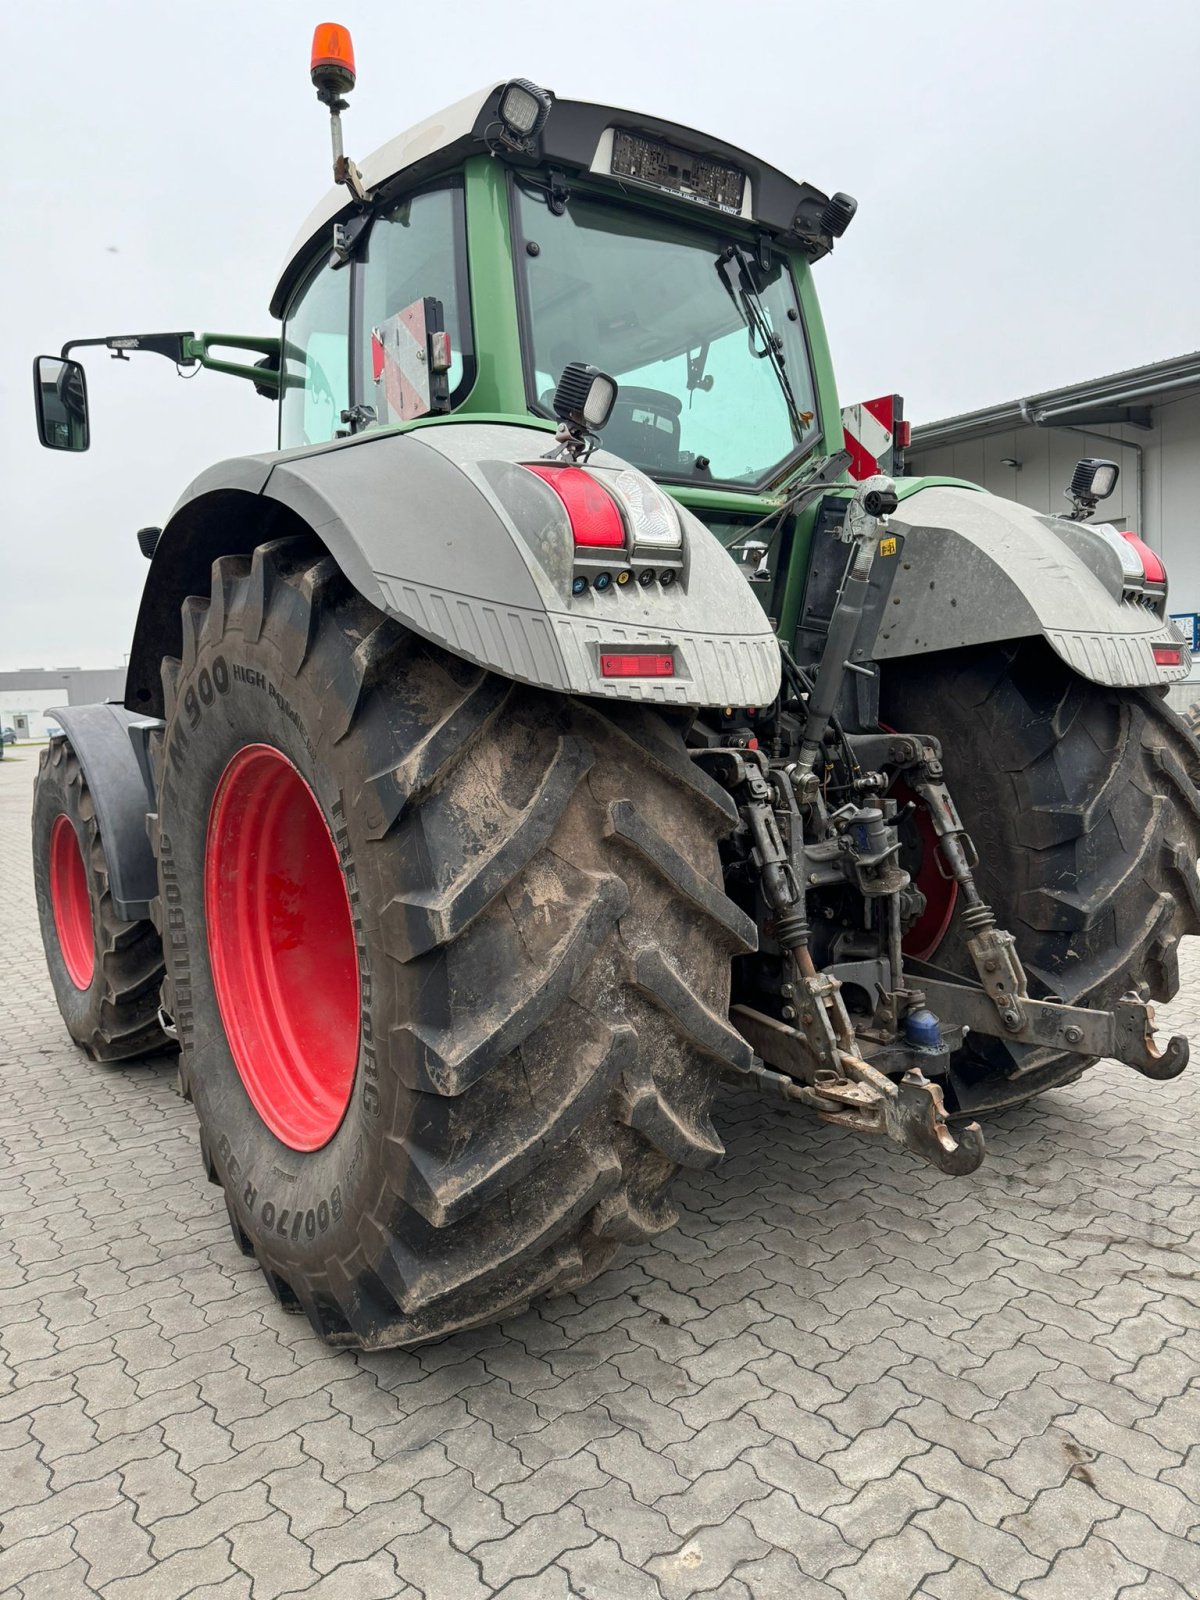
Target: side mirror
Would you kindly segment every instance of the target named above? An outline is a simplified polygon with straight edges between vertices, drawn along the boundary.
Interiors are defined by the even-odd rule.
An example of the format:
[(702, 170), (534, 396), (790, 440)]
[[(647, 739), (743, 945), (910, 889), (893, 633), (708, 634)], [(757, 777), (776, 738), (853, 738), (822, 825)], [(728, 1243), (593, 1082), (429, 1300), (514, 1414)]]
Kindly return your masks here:
[(87, 394), (84, 370), (78, 362), (50, 356), (39, 356), (34, 361), (35, 406), (39, 440), (47, 448), (77, 452), (87, 451), (90, 441)]

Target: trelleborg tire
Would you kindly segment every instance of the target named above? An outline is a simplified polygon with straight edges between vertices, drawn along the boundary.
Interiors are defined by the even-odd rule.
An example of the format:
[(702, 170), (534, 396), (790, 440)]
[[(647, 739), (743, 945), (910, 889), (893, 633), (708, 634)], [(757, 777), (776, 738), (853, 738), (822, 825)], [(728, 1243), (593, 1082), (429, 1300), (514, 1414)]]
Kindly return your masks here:
[[(1200, 791), (1200, 749), (1184, 725), (1154, 690), (1106, 688), (1077, 677), (1040, 639), (950, 652), (887, 666), (882, 685), (882, 720), (896, 730), (929, 733), (941, 739), (948, 786), (980, 855), (975, 879), (1001, 925), (1013, 933), (1035, 997), (1057, 996), (1073, 1004), (1105, 1008), (1130, 991), (1164, 1002), (1178, 991), (1178, 940), (1200, 930)], [(1091, 1058), (972, 1035), (956, 1059), (946, 1100), (958, 1111), (971, 1113), (1018, 1103), (1045, 1089), (1077, 1078)], [(963, 975), (974, 976), (957, 908), (929, 960)], [(918, 882), (937, 884), (929, 871)]]
[(737, 821), (730, 800), (690, 762), (680, 734), (661, 713), (568, 699), (514, 684), (443, 653), (370, 608), (315, 545), (293, 537), (214, 564), (211, 597), (185, 602), (183, 661), (163, 664), (168, 717), (159, 760), (159, 918), (167, 937), (184, 1088), (194, 1101), (209, 1177), (223, 1185), (237, 1242), (258, 1260), (276, 1296), (332, 1342), (368, 1348), (418, 1342), (503, 1315), (592, 1278), (622, 1241), (646, 1240), (676, 1220), (667, 1190), (678, 1166), (708, 1168), (723, 1154), (708, 1113), (720, 1063), (750, 1055), (727, 1021), (731, 958), (754, 942), (753, 926), (722, 892), (717, 842)]
[(59, 1007), (71, 1036), (95, 1061), (118, 1061), (173, 1047), (158, 1019), (164, 966), (160, 938), (151, 920), (125, 921), (116, 914), (109, 887), (108, 867), (91, 792), (68, 737), (57, 734), (40, 754), (32, 817), (35, 892), (48, 969)]

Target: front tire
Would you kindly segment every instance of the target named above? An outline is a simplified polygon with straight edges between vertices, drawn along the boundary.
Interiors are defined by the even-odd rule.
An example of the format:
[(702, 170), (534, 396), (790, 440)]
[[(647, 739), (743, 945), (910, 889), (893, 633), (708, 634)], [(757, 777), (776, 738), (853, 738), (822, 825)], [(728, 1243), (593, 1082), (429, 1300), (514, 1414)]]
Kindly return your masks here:
[[(370, 1348), (419, 1342), (498, 1317), (593, 1278), (621, 1242), (645, 1240), (676, 1220), (667, 1192), (678, 1166), (710, 1167), (723, 1153), (708, 1114), (720, 1062), (749, 1054), (726, 1020), (732, 955), (753, 941), (753, 927), (723, 894), (717, 844), (737, 819), (729, 799), (689, 761), (679, 732), (661, 715), (567, 699), (511, 683), (445, 654), (374, 611), (315, 546), (290, 538), (214, 564), (212, 598), (185, 602), (183, 662), (164, 664), (168, 719), (160, 755), (159, 919), (172, 927), (172, 972), (185, 1090), (194, 1099), (210, 1176), (224, 1187), (236, 1241), (256, 1256), (276, 1296), (334, 1343)], [(288, 1017), (298, 1081), (324, 1093), (320, 1115), (307, 1121), (287, 1102)], [(236, 786), (244, 785), (243, 819), (295, 804), (295, 824), (224, 825), (239, 809)], [(235, 976), (270, 937), (278, 947), (263, 983)], [(331, 1025), (313, 1046), (312, 987), (330, 1004)], [(344, 1061), (346, 972), (352, 972), (352, 1059)], [(252, 1043), (257, 1025), (284, 1077), (266, 1070)], [(331, 860), (345, 890), (342, 915), (328, 875)]]
[[(883, 681), (881, 718), (896, 730), (932, 734), (941, 740), (948, 786), (980, 856), (974, 875), (983, 896), (1015, 939), (1035, 999), (1056, 996), (1072, 1004), (1106, 1009), (1131, 990), (1163, 1002), (1178, 992), (1178, 940), (1200, 930), (1200, 791), (1200, 746), (1154, 690), (1105, 688), (1076, 676), (1040, 639), (952, 652), (889, 665)], [(970, 1114), (1020, 1103), (1050, 1087), (1074, 1080), (1095, 1059), (973, 1035), (955, 1061), (946, 1098), (953, 1109)], [(938, 966), (975, 978), (957, 909), (927, 957)]]
[(96, 1061), (107, 1062), (132, 1058), (173, 1047), (160, 1022), (160, 995), (164, 973), (161, 942), (151, 920), (128, 922), (117, 915), (110, 892), (108, 865), (93, 798), (75, 751), (65, 735), (55, 735), (40, 755), (32, 818), (35, 891), (47, 966), (57, 1001), (71, 1038)]

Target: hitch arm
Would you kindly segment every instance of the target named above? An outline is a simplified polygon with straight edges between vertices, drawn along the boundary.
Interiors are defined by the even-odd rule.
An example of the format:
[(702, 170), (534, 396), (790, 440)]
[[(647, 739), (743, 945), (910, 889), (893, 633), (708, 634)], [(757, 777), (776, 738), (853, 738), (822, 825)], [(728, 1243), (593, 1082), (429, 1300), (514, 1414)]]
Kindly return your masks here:
[(976, 1032), (1032, 1045), (1067, 1050), (1088, 1056), (1116, 1059), (1151, 1079), (1164, 1080), (1178, 1076), (1188, 1064), (1189, 1044), (1184, 1036), (1172, 1036), (1162, 1050), (1156, 1045), (1153, 1008), (1133, 993), (1125, 996), (1108, 1012), (1021, 997), (1022, 1023), (1015, 1029), (1002, 1022), (991, 999), (981, 987), (927, 976), (922, 962), (909, 963), (930, 1005), (943, 1019), (968, 1026)]
[(749, 1074), (760, 1090), (769, 1086), (769, 1092), (806, 1105), (829, 1124), (873, 1137), (884, 1137), (943, 1172), (960, 1175), (975, 1171), (985, 1155), (982, 1131), (975, 1121), (964, 1126), (955, 1138), (949, 1128), (941, 1089), (917, 1068), (910, 1069), (897, 1083), (849, 1051), (838, 1052), (838, 1070), (819, 1069), (813, 1082), (797, 1082), (794, 1075), (811, 1076), (814, 1063), (813, 1049), (803, 1034), (788, 1025), (742, 1004), (732, 1008), (730, 1019), (762, 1059), (784, 1069), (788, 1076), (760, 1069)]

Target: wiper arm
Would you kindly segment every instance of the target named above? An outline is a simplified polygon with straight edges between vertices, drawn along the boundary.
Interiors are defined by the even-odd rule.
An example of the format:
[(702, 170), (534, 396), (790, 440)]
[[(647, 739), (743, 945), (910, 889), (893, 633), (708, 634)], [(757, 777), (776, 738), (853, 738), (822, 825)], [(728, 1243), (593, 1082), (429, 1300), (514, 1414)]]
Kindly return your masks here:
[[(798, 405), (787, 374), (780, 336), (772, 329), (769, 317), (753, 278), (749, 261), (740, 246), (729, 245), (718, 257), (715, 264), (739, 313), (747, 323), (752, 351), (756, 357), (769, 359), (784, 397), (797, 443), (802, 440), (811, 415), (802, 413)], [(754, 338), (756, 333), (762, 344), (762, 350), (755, 348)]]

